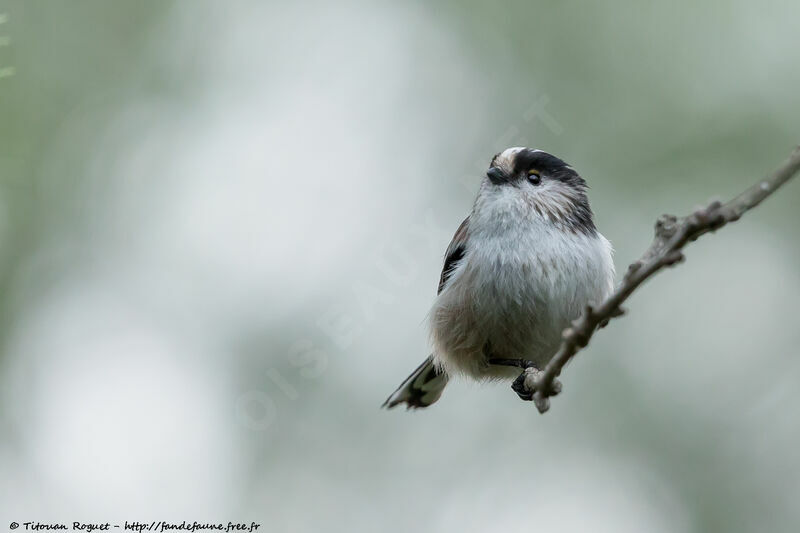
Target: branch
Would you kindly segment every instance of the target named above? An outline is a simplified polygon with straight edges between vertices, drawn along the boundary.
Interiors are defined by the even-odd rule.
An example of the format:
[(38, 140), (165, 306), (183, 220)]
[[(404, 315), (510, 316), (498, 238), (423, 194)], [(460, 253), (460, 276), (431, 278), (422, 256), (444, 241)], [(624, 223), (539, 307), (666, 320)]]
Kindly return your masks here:
[(685, 217), (679, 218), (672, 215), (661, 215), (655, 225), (655, 236), (652, 243), (639, 260), (630, 265), (619, 287), (597, 307), (587, 306), (581, 316), (573, 322), (572, 327), (564, 329), (562, 342), (557, 352), (542, 371), (526, 371), (525, 386), (533, 392), (533, 400), (541, 414), (549, 409), (549, 397), (559, 393), (561, 386), (556, 380), (563, 368), (589, 341), (598, 328), (603, 327), (612, 319), (623, 315), (624, 311), (621, 306), (643, 282), (664, 268), (673, 266), (685, 260), (682, 249), (689, 243), (704, 235), (737, 220), (746, 212), (756, 206), (794, 176), (800, 169), (800, 146), (798, 146), (784, 163), (772, 175), (750, 187), (735, 198), (725, 204), (715, 201)]

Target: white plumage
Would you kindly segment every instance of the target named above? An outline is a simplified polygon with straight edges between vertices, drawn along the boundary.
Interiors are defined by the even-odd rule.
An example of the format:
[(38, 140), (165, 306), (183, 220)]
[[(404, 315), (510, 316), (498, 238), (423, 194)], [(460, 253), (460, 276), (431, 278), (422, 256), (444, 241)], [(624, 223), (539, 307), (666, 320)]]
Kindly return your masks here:
[[(512, 177), (519, 171), (518, 153), (535, 160), (543, 154), (554, 159), (576, 178), (543, 180), (533, 183), (523, 179), (499, 183), (484, 177), (470, 217), (460, 229), (447, 252), (454, 257), (456, 248), (461, 252), (449, 267), (446, 262), (443, 284), (430, 312), (430, 331), (434, 353), (387, 401), (389, 407), (405, 401), (410, 407), (426, 406), (437, 399), (447, 382), (446, 376), (461, 375), (480, 380), (517, 377), (519, 368), (489, 364), (489, 358), (526, 359), (541, 369), (557, 350), (563, 329), (579, 316), (586, 304), (600, 302), (613, 290), (614, 270), (611, 244), (594, 228), (584, 191), (584, 181), (562, 161), (542, 152), (512, 147), (495, 157), (492, 166)], [(573, 216), (573, 210), (581, 203), (585, 204), (589, 219), (583, 227)], [(414, 384), (426, 389), (414, 390)]]
[(468, 236), (465, 255), (453, 272), (445, 288), (437, 297), (430, 314), (430, 326), (433, 345), (434, 362), (450, 374), (466, 374), (474, 378), (516, 376), (520, 370), (501, 366), (489, 366), (483, 348), (489, 342), (492, 357), (529, 359), (541, 368), (556, 351), (564, 328), (579, 315), (588, 302), (601, 302), (613, 288), (614, 270), (610, 243), (599, 233), (593, 236), (565, 231), (542, 214), (528, 208), (522, 195), (502, 189), (481, 194), (470, 219), (470, 226), (476, 229)]

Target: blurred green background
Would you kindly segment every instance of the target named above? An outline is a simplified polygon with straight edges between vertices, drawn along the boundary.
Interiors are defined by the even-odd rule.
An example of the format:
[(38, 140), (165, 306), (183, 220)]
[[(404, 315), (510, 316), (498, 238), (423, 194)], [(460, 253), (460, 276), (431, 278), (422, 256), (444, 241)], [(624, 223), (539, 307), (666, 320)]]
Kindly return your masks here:
[(797, 302), (800, 298), (799, 183), (793, 182), (741, 221), (689, 248), (687, 263), (652, 280), (630, 301), (629, 315), (600, 333), (563, 375), (565, 391), (544, 417), (504, 386), (451, 385), (436, 406), (424, 412), (380, 411), (379, 404), (428, 352), (424, 319), (434, 296), (444, 249), (469, 208), (488, 160), (500, 149), (520, 144), (545, 149), (569, 161), (587, 179), (598, 226), (615, 246), (619, 272), (646, 248), (659, 213), (683, 213), (713, 197), (727, 199), (778, 165), (800, 140), (800, 5), (796, 2), (683, 2), (646, 5), (623, 2), (255, 2), (33, 2), (0, 0), (0, 439), (0, 524), (28, 521), (255, 520), (269, 531), (400, 531), (791, 532), (800, 530), (800, 362)]

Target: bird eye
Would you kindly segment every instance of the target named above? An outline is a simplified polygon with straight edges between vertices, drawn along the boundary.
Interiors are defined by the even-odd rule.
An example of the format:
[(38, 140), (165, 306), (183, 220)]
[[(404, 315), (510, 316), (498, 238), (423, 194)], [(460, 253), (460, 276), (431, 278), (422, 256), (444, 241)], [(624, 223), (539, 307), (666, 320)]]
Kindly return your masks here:
[(541, 182), (541, 178), (540, 173), (536, 170), (529, 170), (528, 173), (528, 179), (532, 184), (537, 185)]

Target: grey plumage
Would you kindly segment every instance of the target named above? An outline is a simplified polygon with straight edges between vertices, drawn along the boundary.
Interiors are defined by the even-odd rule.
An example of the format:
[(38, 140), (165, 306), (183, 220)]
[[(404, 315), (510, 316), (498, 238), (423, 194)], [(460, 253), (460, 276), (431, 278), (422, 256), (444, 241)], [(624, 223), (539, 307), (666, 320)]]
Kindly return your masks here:
[(558, 158), (541, 151), (522, 148), (511, 148), (495, 156), (482, 183), (470, 216), (460, 226), (447, 250), (438, 293), (430, 314), (430, 326), (433, 354), (385, 401), (388, 408), (404, 402), (410, 407), (424, 407), (438, 400), (449, 376), (461, 375), (478, 380), (514, 378), (520, 372), (519, 368), (489, 364), (492, 358), (531, 360), (540, 369), (556, 351), (563, 331), (588, 302), (599, 302), (612, 290), (614, 274), (610, 243), (596, 230), (586, 194), (586, 183), (574, 169)]

